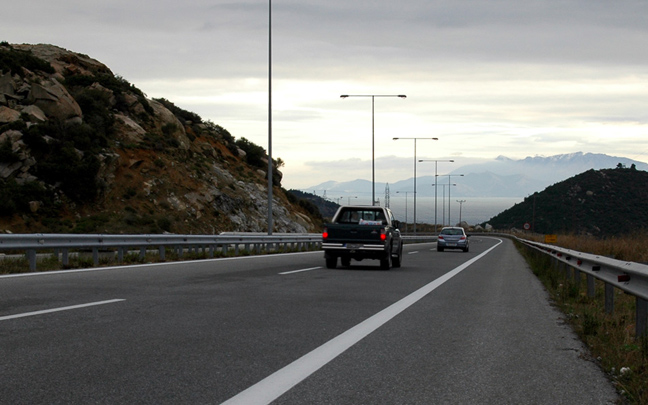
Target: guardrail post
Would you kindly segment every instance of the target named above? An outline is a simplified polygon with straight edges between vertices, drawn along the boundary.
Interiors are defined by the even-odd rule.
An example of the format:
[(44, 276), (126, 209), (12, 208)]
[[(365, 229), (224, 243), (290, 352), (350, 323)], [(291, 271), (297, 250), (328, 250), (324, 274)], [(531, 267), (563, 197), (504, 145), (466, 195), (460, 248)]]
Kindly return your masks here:
[(159, 253), (159, 257), (161, 261), (165, 261), (165, 259), (166, 247), (162, 245), (158, 247)]
[(587, 293), (588, 297), (592, 298), (595, 297), (595, 292), (596, 294), (595, 287), (595, 279), (592, 275), (588, 274), (586, 275), (587, 283)]
[(581, 271), (575, 268), (571, 268), (573, 269), (573, 279), (576, 284), (576, 285), (580, 287), (581, 281)]
[(62, 264), (64, 267), (69, 265), (69, 253), (68, 249), (64, 248), (62, 250), (62, 255), (61, 260), (62, 258)]
[(146, 255), (146, 248), (147, 247), (143, 246), (141, 248), (140, 246), (140, 251), (139, 255), (140, 259), (144, 259)]
[(27, 252), (26, 256), (29, 263), (29, 267), (30, 271), (35, 271), (36, 269), (36, 251), (33, 249), (28, 249)]
[(215, 249), (214, 245), (209, 245), (209, 257), (212, 258), (214, 257), (214, 253)]
[(608, 314), (612, 314), (614, 310), (614, 286), (608, 283), (605, 283), (605, 312)]
[(636, 338), (640, 338), (648, 333), (648, 301), (638, 297), (636, 299)]
[(94, 266), (98, 266), (99, 264), (99, 256), (98, 249), (97, 247), (93, 247), (92, 250), (92, 254)]
[[(226, 256), (228, 253), (228, 244), (224, 244), (223, 246), (222, 244), (222, 250), (221, 248), (222, 254)], [(213, 258), (213, 255), (212, 256)]]
[(119, 247), (118, 250), (118, 262), (121, 263), (124, 261), (124, 257), (125, 247)]

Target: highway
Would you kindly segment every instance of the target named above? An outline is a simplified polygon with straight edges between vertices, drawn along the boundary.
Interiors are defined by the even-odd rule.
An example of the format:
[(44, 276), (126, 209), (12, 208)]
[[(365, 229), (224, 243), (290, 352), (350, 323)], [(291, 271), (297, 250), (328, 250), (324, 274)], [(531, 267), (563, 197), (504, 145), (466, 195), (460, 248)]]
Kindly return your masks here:
[(509, 240), (473, 235), (469, 254), (459, 251), (437, 252), (434, 243), (406, 245), (402, 268), (380, 271), (378, 261), (352, 262), (351, 268), (326, 269), (322, 252), (295, 253), (0, 277), (0, 404), (270, 404), (610, 404), (618, 400), (614, 388), (549, 301), (544, 290)]

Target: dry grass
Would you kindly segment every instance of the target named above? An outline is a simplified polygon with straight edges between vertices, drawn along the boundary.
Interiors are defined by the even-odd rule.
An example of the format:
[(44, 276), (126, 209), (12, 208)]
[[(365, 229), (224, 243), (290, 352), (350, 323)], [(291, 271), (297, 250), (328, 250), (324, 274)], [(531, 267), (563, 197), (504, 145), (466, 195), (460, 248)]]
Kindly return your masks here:
[[(604, 301), (604, 283), (596, 281), (596, 295), (588, 298), (585, 277), (578, 283), (571, 278), (567, 278), (564, 271), (553, 268), (549, 256), (533, 250), (521, 249), (534, 272), (544, 284), (556, 306), (564, 312), (566, 320), (589, 348), (594, 359), (609, 376), (619, 391), (628, 402), (634, 404), (648, 404), (648, 336), (637, 337), (635, 331), (635, 314), (636, 298), (615, 289), (614, 313), (605, 314)], [(559, 236), (557, 244), (565, 248), (632, 261), (638, 261), (647, 254), (641, 250), (648, 240), (648, 236), (643, 236), (643, 243), (637, 238), (619, 238), (604, 240), (571, 236)]]
[[(612, 258), (619, 260), (636, 262), (641, 263), (648, 263), (648, 234), (642, 233), (633, 235), (612, 237), (601, 239), (590, 236), (576, 235), (558, 235), (557, 246), (582, 252), (589, 253)], [(544, 241), (544, 235), (526, 235), (519, 235), (524, 239), (534, 240), (540, 242)]]

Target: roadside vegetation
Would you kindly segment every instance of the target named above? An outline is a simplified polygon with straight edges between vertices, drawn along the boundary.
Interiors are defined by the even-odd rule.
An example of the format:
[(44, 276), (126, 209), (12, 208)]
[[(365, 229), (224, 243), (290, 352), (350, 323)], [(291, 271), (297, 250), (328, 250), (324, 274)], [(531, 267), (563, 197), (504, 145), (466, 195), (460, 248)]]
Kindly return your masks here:
[[(518, 247), (536, 275), (544, 284), (553, 302), (565, 315), (565, 319), (589, 348), (594, 361), (601, 366), (627, 401), (633, 404), (648, 404), (648, 334), (637, 338), (635, 331), (635, 314), (636, 298), (619, 290), (615, 290), (613, 314), (606, 314), (604, 306), (604, 283), (596, 280), (596, 293), (594, 297), (588, 297), (585, 277), (579, 283), (566, 276), (565, 272), (554, 268), (548, 255), (522, 248)], [(648, 242), (648, 236), (618, 237), (601, 240), (588, 237), (572, 235), (559, 235), (557, 245), (573, 250), (611, 257), (621, 260), (640, 262), (646, 262), (647, 253), (644, 248)], [(525, 239), (542, 239), (524, 236)]]

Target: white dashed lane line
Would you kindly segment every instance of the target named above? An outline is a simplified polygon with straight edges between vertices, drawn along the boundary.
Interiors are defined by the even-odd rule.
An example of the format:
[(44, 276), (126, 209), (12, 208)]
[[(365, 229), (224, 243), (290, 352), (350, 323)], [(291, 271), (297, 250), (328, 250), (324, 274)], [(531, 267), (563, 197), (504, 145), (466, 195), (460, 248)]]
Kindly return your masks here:
[(19, 314), (4, 316), (0, 316), (0, 321), (2, 321), (19, 318), (39, 315), (69, 310), (84, 308), (94, 306), (114, 303), (118, 302), (125, 301), (124, 299), (115, 299), (111, 300), (90, 303), (71, 306), (64, 307), (45, 310), (31, 312)]
[(302, 272), (314, 270), (322, 268), (321, 266), (317, 267), (316, 267), (304, 269), (290, 271), (279, 273), (281, 275), (293, 274), (294, 273)]

